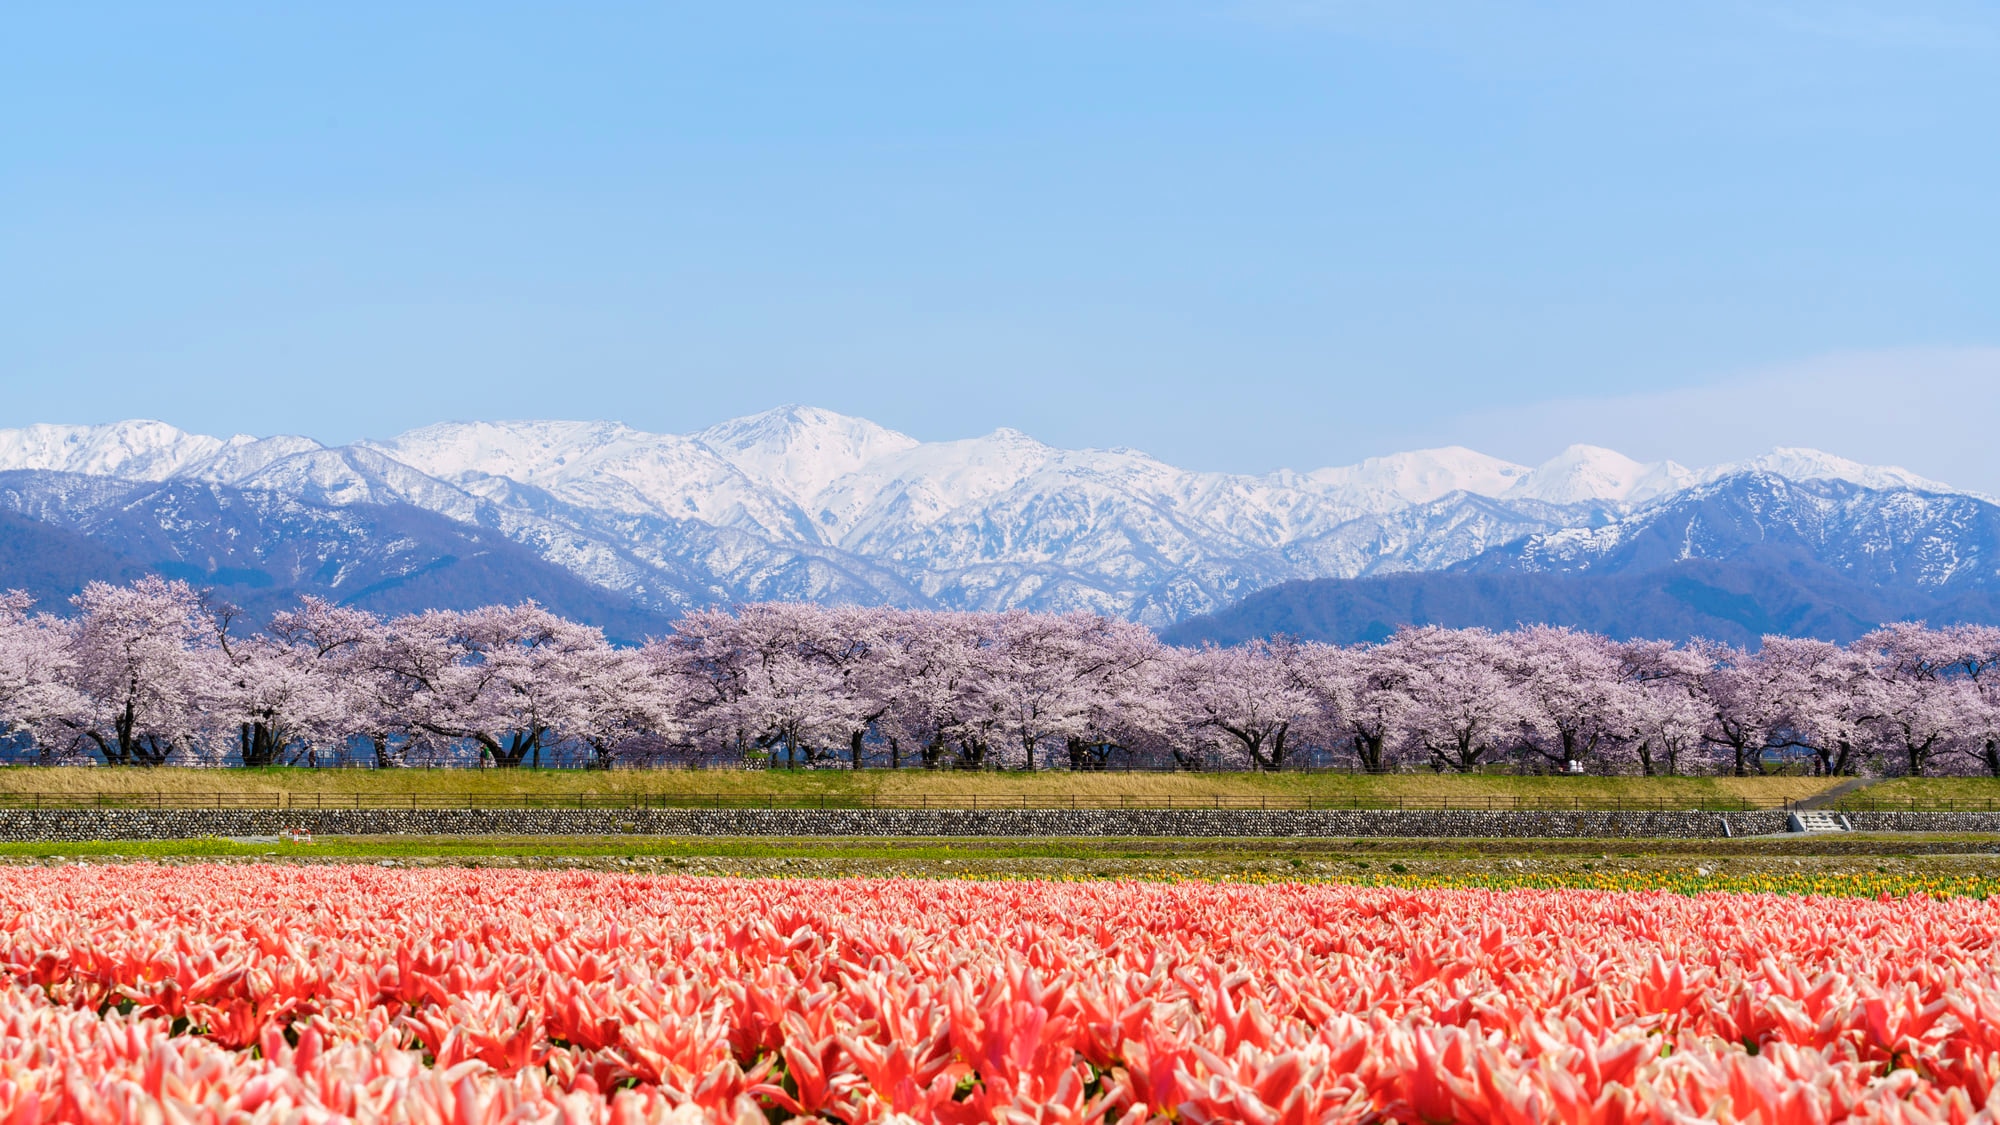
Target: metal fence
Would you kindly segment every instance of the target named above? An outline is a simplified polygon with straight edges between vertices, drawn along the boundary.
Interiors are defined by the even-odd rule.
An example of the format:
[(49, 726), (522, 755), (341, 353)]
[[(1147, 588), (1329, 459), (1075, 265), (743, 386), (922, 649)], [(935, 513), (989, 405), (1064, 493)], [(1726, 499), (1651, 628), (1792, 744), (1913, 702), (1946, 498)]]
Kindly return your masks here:
[(904, 810), (1240, 810), (1251, 811), (1320, 810), (1734, 812), (1791, 808), (1791, 801), (1707, 797), (1689, 801), (1499, 795), (1419, 796), (1414, 797), (1193, 795), (913, 795), (761, 793), (579, 794), (487, 794), (438, 792), (411, 794), (269, 792), (66, 794), (0, 792), (0, 809), (300, 810), (671, 809)]
[(1902, 799), (1860, 796), (1838, 798), (1824, 807), (1831, 811), (1856, 812), (2000, 812), (2000, 798), (1916, 797)]

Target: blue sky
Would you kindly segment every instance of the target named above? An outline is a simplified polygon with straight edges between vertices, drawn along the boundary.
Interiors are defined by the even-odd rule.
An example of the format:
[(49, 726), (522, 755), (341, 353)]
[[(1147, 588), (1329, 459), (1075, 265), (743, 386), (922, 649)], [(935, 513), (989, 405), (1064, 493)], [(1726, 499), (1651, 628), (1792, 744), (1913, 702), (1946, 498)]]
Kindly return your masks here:
[(57, 5), (9, 14), (0, 102), (0, 425), (149, 416), (207, 432), (301, 432), (336, 442), (456, 417), (605, 417), (676, 431), (794, 400), (863, 415), (929, 439), (1013, 426), (1060, 445), (1133, 445), (1189, 467), (1247, 470), (1327, 464), (1447, 440), (1534, 461), (1577, 439), (1696, 462), (1804, 443), (2000, 490), (1983, 438), (2000, 419), (2000, 16), (1983, 4), (1708, 4), (1155, 3), (1121, 4)]

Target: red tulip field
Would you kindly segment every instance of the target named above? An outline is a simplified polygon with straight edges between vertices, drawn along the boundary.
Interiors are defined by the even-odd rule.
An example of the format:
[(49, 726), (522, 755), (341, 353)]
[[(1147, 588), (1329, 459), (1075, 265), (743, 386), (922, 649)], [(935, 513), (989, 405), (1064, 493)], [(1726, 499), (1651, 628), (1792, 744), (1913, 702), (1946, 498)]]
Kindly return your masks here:
[(141, 865), (0, 870), (0, 955), (10, 982), (0, 994), (0, 1121), (727, 1122), (1253, 1122), (1988, 1121), (2000, 1105), (2000, 908), (1976, 898), (1890, 900), (1650, 892), (1429, 890), (1278, 885), (698, 879), (485, 870)]

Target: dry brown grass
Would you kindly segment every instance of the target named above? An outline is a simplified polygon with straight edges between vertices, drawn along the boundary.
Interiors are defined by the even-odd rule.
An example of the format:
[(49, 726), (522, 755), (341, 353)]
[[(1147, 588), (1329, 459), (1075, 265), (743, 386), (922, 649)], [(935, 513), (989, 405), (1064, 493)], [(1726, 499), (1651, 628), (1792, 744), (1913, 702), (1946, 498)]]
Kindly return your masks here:
[(213, 769), (73, 767), (8, 767), (0, 770), (0, 794), (157, 796), (170, 802), (216, 795), (418, 795), (435, 799), (537, 796), (743, 797), (771, 794), (784, 798), (950, 799), (954, 797), (1059, 802), (1071, 799), (1176, 799), (1284, 797), (1348, 798), (1386, 805), (1495, 799), (1661, 802), (1694, 805), (1723, 800), (1770, 804), (1811, 796), (1830, 783), (1813, 778), (1630, 778), (1308, 774), (1075, 773), (1068, 771), (1020, 772), (659, 770), (594, 771)]
[(1906, 807), (1940, 809), (2000, 810), (2000, 779), (1988, 777), (1953, 777), (1949, 778), (1904, 778), (1884, 780), (1860, 789), (1837, 802), (1842, 807), (1857, 809)]

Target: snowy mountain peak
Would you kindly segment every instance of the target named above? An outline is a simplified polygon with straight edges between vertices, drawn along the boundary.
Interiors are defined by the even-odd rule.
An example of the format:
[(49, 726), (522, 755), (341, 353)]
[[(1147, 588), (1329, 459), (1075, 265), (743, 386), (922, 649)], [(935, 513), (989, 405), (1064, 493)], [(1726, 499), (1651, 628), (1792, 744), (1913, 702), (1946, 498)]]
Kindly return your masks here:
[(1642, 463), (1610, 449), (1584, 444), (1572, 445), (1519, 480), (1502, 495), (1560, 504), (1606, 501), (1622, 504), (1637, 503), (1680, 489), (1692, 481), (1694, 473), (1674, 462)]
[(1779, 447), (1759, 457), (1712, 467), (1699, 473), (1699, 479), (1705, 482), (1744, 472), (1761, 472), (1794, 480), (1838, 480), (1877, 490), (1909, 489), (1937, 493), (1957, 493), (1963, 491), (1895, 466), (1871, 466), (1816, 449), (1793, 447)]
[(460, 481), (477, 476), (502, 476), (528, 483), (590, 461), (608, 450), (651, 437), (622, 424), (602, 421), (505, 421), (497, 422), (442, 423), (411, 430), (385, 442), (362, 444), (445, 481)]
[(873, 461), (918, 446), (916, 439), (866, 420), (814, 407), (788, 405), (743, 418), (727, 421), (694, 434), (695, 440), (708, 447), (759, 484), (772, 488), (798, 503), (808, 505), (836, 481)]
[(541, 489), (579, 507), (618, 514), (689, 520), (786, 537), (814, 535), (792, 500), (751, 478), (716, 451), (695, 437), (650, 433), (612, 422), (521, 421), (502, 423), (456, 423), (420, 428), (373, 448), (426, 474), (469, 488), (478, 478), (501, 478)]
[(223, 444), (219, 450), (199, 462), (184, 467), (174, 475), (216, 483), (239, 484), (281, 461), (302, 454), (317, 452), (325, 448), (319, 442), (302, 436), (284, 435), (261, 439), (246, 435), (236, 435)]
[(156, 481), (168, 479), (216, 454), (226, 446), (220, 439), (186, 432), (161, 421), (129, 420), (101, 425), (67, 425), (39, 424), (0, 432), (0, 469), (33, 469)]
[(1412, 503), (1426, 503), (1459, 490), (1483, 496), (1501, 496), (1528, 474), (1529, 468), (1460, 446), (1449, 446), (1369, 458), (1352, 465), (1319, 469), (1306, 474), (1307, 480), (1327, 491), (1332, 496), (1363, 511), (1381, 512)]

